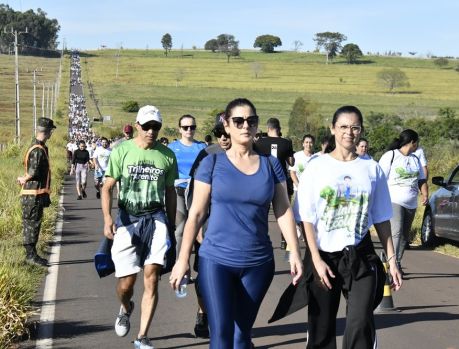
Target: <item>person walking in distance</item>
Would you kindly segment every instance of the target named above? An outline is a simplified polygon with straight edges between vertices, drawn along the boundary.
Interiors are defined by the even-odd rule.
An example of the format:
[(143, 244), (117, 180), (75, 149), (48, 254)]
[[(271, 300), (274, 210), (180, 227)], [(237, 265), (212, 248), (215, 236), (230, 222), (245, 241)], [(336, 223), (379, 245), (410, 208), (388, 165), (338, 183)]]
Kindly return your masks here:
[[(254, 146), (254, 150), (263, 155), (271, 155), (279, 159), (283, 171), (286, 178), (287, 190), (289, 201), (291, 201), (291, 197), (294, 193), (293, 186), (293, 182), (287, 170), (287, 166), (294, 166), (294, 153), (292, 143), (290, 140), (281, 137), (281, 130), (280, 121), (276, 118), (270, 118), (267, 122), (267, 137), (260, 137)], [(286, 249), (287, 245), (284, 237), (281, 235), (281, 249)]]
[[(139, 109), (135, 126), (138, 135), (133, 139), (123, 142), (113, 150), (105, 174), (106, 180), (102, 190), (102, 208), (104, 219), (104, 234), (108, 239), (113, 239), (112, 258), (115, 265), (115, 275), (118, 279), (116, 291), (121, 304), (120, 310), (115, 322), (115, 331), (118, 336), (126, 336), (130, 329), (130, 319), (135, 303), (131, 300), (138, 272), (143, 269), (144, 288), (141, 306), (140, 327), (133, 346), (137, 349), (153, 349), (148, 333), (158, 300), (158, 283), (161, 270), (164, 264), (166, 251), (174, 244), (172, 236), (175, 222), (176, 200), (174, 182), (177, 177), (177, 167), (175, 154), (169, 149), (156, 141), (162, 125), (162, 116), (156, 107), (148, 105)], [(117, 218), (114, 223), (111, 214), (112, 190), (117, 182), (120, 182)]]
[(177, 243), (176, 250), (178, 256), (183, 234), (184, 225), (188, 215), (188, 210), (185, 204), (185, 193), (191, 177), (189, 175), (191, 167), (200, 151), (206, 147), (206, 144), (195, 140), (194, 137), (196, 130), (196, 121), (193, 115), (186, 114), (180, 117), (178, 124), (181, 137), (180, 139), (169, 143), (168, 147), (174, 152), (177, 159), (179, 177), (175, 183), (177, 198), (177, 209), (175, 238)]
[(94, 169), (94, 176), (96, 192), (96, 195), (99, 200), (100, 197), (100, 189), (103, 184), (104, 180), (104, 175), (108, 165), (109, 159), (111, 153), (111, 149), (109, 147), (109, 142), (107, 138), (103, 137), (101, 139), (101, 146), (97, 147), (93, 154), (93, 160), (95, 168)]
[(173, 289), (177, 289), (189, 268), (189, 260), (194, 241), (211, 205), (208, 225), (199, 254), (199, 281), (202, 294), (209, 318), (211, 349), (251, 349), (251, 331), (260, 306), (274, 275), (274, 262), (272, 245), (268, 233), (268, 214), (270, 203), (281, 229), (291, 247), (290, 270), (293, 282), (297, 283), (303, 273), (293, 216), (288, 199), (285, 184), (285, 176), (279, 161), (272, 156), (261, 156), (253, 150), (253, 141), (258, 125), (258, 118), (255, 107), (249, 100), (241, 98), (231, 101), (226, 108), (224, 120), (225, 131), (231, 138), (231, 147), (225, 152), (207, 156), (202, 161), (195, 175), (192, 205), (185, 228), (183, 241), (178, 259), (171, 273), (169, 281)]
[(48, 139), (52, 136), (53, 131), (56, 127), (51, 119), (47, 118), (39, 118), (37, 124), (37, 129), (36, 136), (26, 154), (24, 160), (25, 174), (17, 178), (17, 182), (22, 186), (21, 194), (21, 202), (23, 226), (23, 244), (26, 251), (26, 262), (40, 266), (47, 266), (48, 261), (38, 255), (36, 247), (39, 237), (40, 229), (42, 221), (44, 208), (50, 206), (50, 192), (51, 174), (48, 150), (46, 143)]
[(87, 196), (85, 189), (86, 189), (86, 182), (87, 174), (89, 167), (89, 163), (90, 157), (89, 153), (86, 149), (86, 143), (82, 140), (78, 143), (78, 148), (73, 154), (72, 165), (70, 175), (75, 174), (76, 182), (77, 196), (77, 200), (81, 200), (84, 196), (85, 199)]

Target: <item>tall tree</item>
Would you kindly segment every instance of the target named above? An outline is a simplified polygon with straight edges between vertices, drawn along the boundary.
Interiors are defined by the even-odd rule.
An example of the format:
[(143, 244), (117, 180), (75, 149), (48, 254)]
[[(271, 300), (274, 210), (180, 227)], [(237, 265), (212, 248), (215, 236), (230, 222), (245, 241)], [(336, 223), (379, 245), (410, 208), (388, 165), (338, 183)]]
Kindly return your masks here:
[(326, 62), (328, 65), (329, 59), (330, 59), (336, 56), (342, 46), (343, 41), (347, 40), (347, 37), (345, 35), (338, 32), (324, 32), (320, 33), (316, 33), (313, 40), (316, 42), (317, 48), (323, 48), (326, 53)]
[(219, 51), (225, 53), (227, 57), (227, 61), (229, 64), (229, 60), (231, 56), (239, 56), (240, 52), (238, 45), (239, 43), (240, 42), (236, 41), (234, 36), (230, 34), (221, 34), (217, 37), (218, 49)]
[(268, 35), (262, 35), (257, 37), (253, 45), (254, 48), (260, 47), (262, 51), (266, 53), (270, 53), (274, 52), (274, 48), (282, 45), (281, 39), (279, 37), (267, 34)]
[(358, 45), (351, 43), (349, 43), (344, 46), (341, 51), (341, 56), (345, 57), (348, 64), (356, 63), (357, 59), (363, 56), (363, 54)]
[(162, 47), (163, 47), (165, 51), (165, 55), (167, 56), (170, 51), (172, 47), (172, 38), (170, 34), (169, 33), (165, 33), (167, 34), (164, 34), (161, 40)]
[(299, 148), (301, 147), (301, 141), (303, 136), (308, 133), (316, 134), (319, 128), (323, 126), (319, 116), (317, 113), (319, 109), (319, 104), (316, 102), (306, 97), (298, 97), (293, 104), (288, 123), (289, 128), (288, 137), (292, 140), (294, 147)]
[(204, 48), (205, 50), (209, 50), (213, 52), (217, 51), (218, 49), (218, 43), (216, 39), (210, 39), (205, 43)]
[(394, 89), (401, 87), (410, 87), (409, 80), (406, 74), (398, 68), (386, 68), (377, 73), (377, 77), (381, 84), (387, 88), (388, 88), (390, 92), (394, 93)]
[(38, 51), (37, 49), (55, 50), (58, 45), (57, 39), (60, 26), (56, 19), (49, 19), (44, 11), (38, 8), (36, 12), (29, 10), (25, 12), (15, 11), (7, 5), (0, 4), (0, 21), (1, 25), (0, 38), (0, 51), (8, 51), (14, 43), (14, 37), (10, 34), (10, 30), (15, 30), (24, 32), (27, 27), (27, 34), (18, 36), (18, 42), (21, 48), (21, 52), (34, 53)]

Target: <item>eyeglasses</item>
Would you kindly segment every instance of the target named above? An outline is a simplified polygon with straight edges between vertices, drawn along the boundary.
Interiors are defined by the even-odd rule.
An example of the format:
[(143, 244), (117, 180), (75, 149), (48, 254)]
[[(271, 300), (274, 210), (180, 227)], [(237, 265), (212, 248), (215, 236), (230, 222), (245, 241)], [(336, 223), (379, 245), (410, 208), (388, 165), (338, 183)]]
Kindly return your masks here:
[(233, 123), (238, 129), (242, 129), (243, 126), (245, 121), (247, 121), (248, 126), (251, 127), (255, 127), (257, 126), (259, 121), (259, 117), (257, 115), (253, 115), (246, 118), (242, 117), (231, 117), (231, 119)]
[(188, 130), (195, 131), (196, 129), (196, 125), (192, 125), (188, 126), (181, 126), (179, 127), (183, 129), (181, 130), (188, 131)]
[(354, 125), (339, 125), (341, 126), (336, 126), (339, 130), (340, 132), (344, 133), (349, 130), (353, 133), (357, 134), (361, 133), (362, 129), (362, 126)]
[(229, 135), (225, 132), (219, 131), (215, 131), (214, 134), (216, 138), (221, 138), (223, 135), (225, 138), (229, 138)]
[(162, 125), (160, 123), (154, 122), (149, 122), (142, 125), (140, 125), (142, 129), (142, 130), (146, 132), (150, 130), (150, 129), (154, 131), (158, 131), (160, 130)]

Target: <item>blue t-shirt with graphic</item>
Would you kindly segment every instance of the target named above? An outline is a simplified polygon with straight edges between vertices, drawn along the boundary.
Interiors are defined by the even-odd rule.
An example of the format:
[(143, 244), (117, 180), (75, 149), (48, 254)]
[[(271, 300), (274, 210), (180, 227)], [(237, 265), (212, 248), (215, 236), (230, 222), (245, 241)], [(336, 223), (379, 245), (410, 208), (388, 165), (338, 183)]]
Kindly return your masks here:
[(185, 188), (187, 185), (186, 180), (191, 178), (189, 174), (192, 166), (196, 158), (200, 151), (206, 147), (206, 143), (195, 141), (193, 141), (192, 145), (188, 146), (183, 144), (180, 140), (176, 140), (178, 141), (171, 142), (168, 146), (175, 154), (177, 160), (179, 176), (179, 180), (183, 180), (182, 183), (175, 185)]
[(285, 182), (285, 176), (279, 161), (273, 157), (260, 156), (260, 165), (256, 173), (249, 175), (244, 174), (233, 165), (228, 158), (226, 153), (219, 153), (214, 156), (210, 155), (203, 159), (195, 175), (195, 180), (211, 184), (211, 208), (207, 231), (199, 253), (200, 257), (207, 258), (224, 265), (239, 267), (246, 267), (260, 265), (273, 258), (272, 244), (268, 234), (268, 216), (270, 204), (273, 198), (276, 183)]

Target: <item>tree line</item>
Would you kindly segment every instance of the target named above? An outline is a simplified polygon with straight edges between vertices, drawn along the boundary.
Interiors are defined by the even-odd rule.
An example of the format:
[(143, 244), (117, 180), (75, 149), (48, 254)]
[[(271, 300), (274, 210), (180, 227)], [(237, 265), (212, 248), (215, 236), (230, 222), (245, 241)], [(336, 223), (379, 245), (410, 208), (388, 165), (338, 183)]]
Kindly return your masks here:
[(29, 54), (49, 56), (54, 54), (58, 46), (58, 34), (60, 26), (57, 20), (48, 18), (46, 13), (42, 9), (38, 8), (36, 12), (32, 9), (24, 12), (15, 11), (9, 6), (4, 4), (0, 4), (0, 52), (5, 53), (9, 53), (13, 51), (15, 38), (12, 32), (16, 31), (21, 33), (18, 37), (18, 49), (21, 54)]

